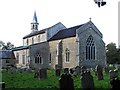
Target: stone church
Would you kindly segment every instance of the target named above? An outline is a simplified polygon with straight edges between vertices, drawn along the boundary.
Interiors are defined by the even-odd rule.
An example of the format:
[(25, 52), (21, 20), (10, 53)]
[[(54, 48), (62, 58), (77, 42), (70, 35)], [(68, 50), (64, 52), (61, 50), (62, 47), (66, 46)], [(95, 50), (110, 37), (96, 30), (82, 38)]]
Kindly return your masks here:
[(29, 66), (33, 68), (53, 68), (57, 67), (62, 68), (72, 68), (77, 66), (81, 66), (83, 65), (89, 68), (93, 68), (98, 64), (103, 67), (105, 66), (106, 62), (106, 57), (105, 44), (103, 40), (102, 41), (103, 36), (101, 32), (98, 29), (93, 23), (91, 20), (83, 24), (67, 28), (60, 22), (50, 27), (40, 30), (38, 30), (38, 26), (39, 24), (37, 18), (36, 12), (34, 12), (33, 20), (31, 23), (31, 33), (23, 37), (23, 46), (17, 47), (13, 49), (16, 59), (17, 62), (16, 63), (17, 67), (28, 66)]

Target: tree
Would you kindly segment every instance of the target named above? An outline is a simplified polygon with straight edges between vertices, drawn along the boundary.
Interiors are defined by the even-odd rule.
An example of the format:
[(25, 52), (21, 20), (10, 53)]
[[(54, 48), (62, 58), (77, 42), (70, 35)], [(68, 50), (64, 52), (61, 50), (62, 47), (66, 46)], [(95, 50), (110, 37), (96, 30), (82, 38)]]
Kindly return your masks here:
[(112, 64), (116, 64), (120, 63), (120, 53), (118, 49), (116, 48), (116, 44), (115, 43), (111, 43), (107, 45), (106, 48), (106, 53), (107, 59), (107, 63)]
[(11, 44), (11, 42), (7, 42), (7, 46), (6, 44), (7, 48), (7, 49), (11, 49), (15, 47), (13, 46), (15, 45)]
[(0, 40), (0, 51), (5, 45), (5, 43), (4, 42)]
[(2, 50), (6, 50), (14, 48), (14, 44), (11, 44), (11, 42), (7, 42), (5, 46), (5, 43), (2, 41), (0, 41), (0, 49)]

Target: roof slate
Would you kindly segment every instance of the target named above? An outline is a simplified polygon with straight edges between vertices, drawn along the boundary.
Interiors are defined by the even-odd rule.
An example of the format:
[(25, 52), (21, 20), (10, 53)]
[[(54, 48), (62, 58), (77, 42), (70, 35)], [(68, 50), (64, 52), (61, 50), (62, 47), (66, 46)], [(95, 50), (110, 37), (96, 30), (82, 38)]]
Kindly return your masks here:
[(50, 37), (49, 41), (55, 40), (62, 39), (70, 37), (75, 37), (76, 35), (76, 29), (77, 29), (83, 25), (84, 24), (72, 27), (65, 29), (64, 29), (60, 31), (55, 35), (51, 38)]

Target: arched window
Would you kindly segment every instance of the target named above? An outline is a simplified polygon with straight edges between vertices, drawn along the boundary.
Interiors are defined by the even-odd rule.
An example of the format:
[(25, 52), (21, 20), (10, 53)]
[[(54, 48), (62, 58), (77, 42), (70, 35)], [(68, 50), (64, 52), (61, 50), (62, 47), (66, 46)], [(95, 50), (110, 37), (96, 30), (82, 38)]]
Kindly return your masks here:
[(92, 36), (90, 35), (87, 40), (86, 45), (86, 60), (95, 60), (95, 46), (94, 41)]
[(70, 51), (67, 47), (66, 49), (66, 62), (69, 62), (70, 60)]
[(36, 54), (34, 58), (35, 58), (35, 63), (42, 64), (43, 64), (43, 61), (41, 56), (38, 52), (37, 56)]

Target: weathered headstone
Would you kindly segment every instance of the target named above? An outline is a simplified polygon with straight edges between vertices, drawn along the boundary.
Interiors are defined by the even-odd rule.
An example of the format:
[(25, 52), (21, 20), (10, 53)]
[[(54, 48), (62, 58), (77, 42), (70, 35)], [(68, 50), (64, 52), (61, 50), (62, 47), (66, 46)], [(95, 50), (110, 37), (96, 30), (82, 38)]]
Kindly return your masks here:
[(120, 80), (118, 78), (114, 78), (110, 80), (110, 85), (111, 83), (112, 90), (119, 90), (120, 88)]
[(69, 74), (69, 68), (64, 68), (64, 72), (65, 74)]
[(84, 71), (81, 75), (81, 79), (80, 77), (81, 81), (81, 85), (83, 90), (85, 89), (86, 90), (86, 89), (90, 90), (94, 90), (94, 82), (93, 77), (90, 73), (90, 71)]
[(74, 90), (74, 85), (73, 80), (70, 74), (62, 74), (60, 79), (59, 80), (59, 86), (60, 90)]
[(77, 75), (75, 76), (80, 75), (81, 71), (80, 67), (78, 66), (76, 67), (75, 68), (74, 75)]
[(116, 78), (118, 78), (118, 71), (116, 70), (111, 70), (109, 71), (110, 79), (110, 80)]
[(39, 69), (39, 78), (42, 79), (46, 79), (47, 77), (47, 69)]
[(103, 80), (103, 70), (101, 66), (97, 65), (96, 68), (96, 72), (98, 80)]
[(61, 72), (61, 69), (56, 69), (55, 72), (56, 72), (56, 76), (60, 76)]

